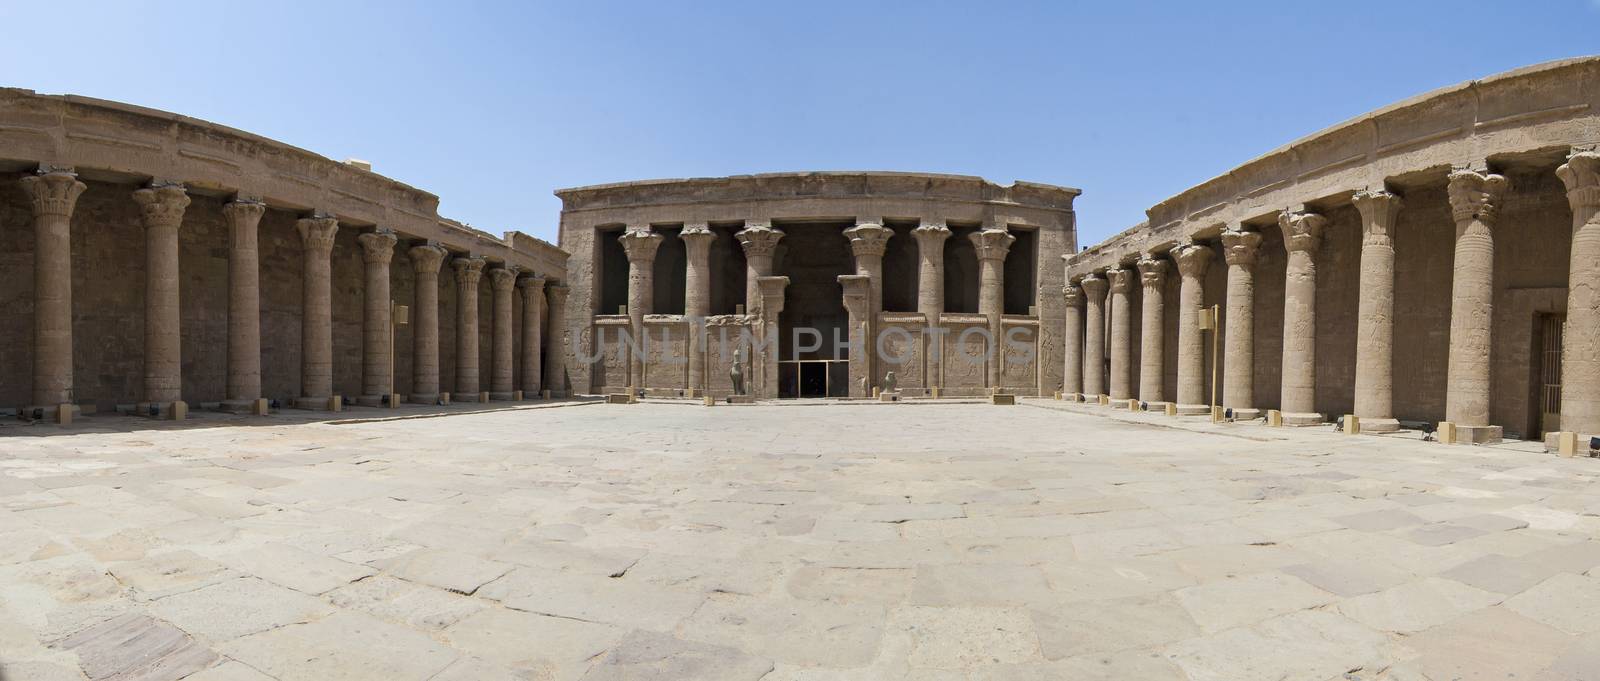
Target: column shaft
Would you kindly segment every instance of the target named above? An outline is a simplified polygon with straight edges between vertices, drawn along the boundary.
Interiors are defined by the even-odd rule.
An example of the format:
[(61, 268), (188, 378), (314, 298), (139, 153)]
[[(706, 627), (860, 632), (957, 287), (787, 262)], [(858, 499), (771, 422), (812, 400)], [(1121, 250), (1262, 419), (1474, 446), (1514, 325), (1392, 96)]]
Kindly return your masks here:
[(530, 399), (538, 396), (543, 388), (542, 383), (543, 308), (545, 299), (544, 289), (545, 283), (544, 277), (536, 275), (521, 278), (518, 283), (523, 289), (523, 321), (521, 384), (524, 397)]
[(1562, 371), (1561, 430), (1588, 436), (1600, 435), (1600, 218), (1600, 153), (1590, 151), (1573, 154), (1557, 172), (1566, 186), (1573, 217), (1573, 229), (1568, 280), (1568, 301), (1562, 352)]
[(1180, 413), (1203, 413), (1209, 411), (1209, 400), (1205, 392), (1205, 355), (1203, 333), (1199, 326), (1199, 315), (1204, 305), (1203, 278), (1212, 257), (1211, 248), (1201, 245), (1190, 243), (1173, 250), (1172, 254), (1177, 263), (1181, 278), (1180, 301), (1178, 320), (1178, 392), (1177, 399)]
[(1166, 261), (1147, 254), (1135, 263), (1139, 271), (1142, 287), (1140, 339), (1141, 343), (1141, 361), (1139, 373), (1139, 398), (1142, 402), (1155, 403), (1163, 401), (1164, 363), (1164, 296), (1165, 276), (1169, 265)]
[(437, 244), (426, 244), (413, 247), (408, 251), (415, 270), (414, 311), (412, 315), (413, 355), (413, 386), (409, 401), (422, 404), (435, 404), (440, 394), (438, 321), (439, 309), (438, 294), (439, 288), (438, 275), (447, 252)]
[(39, 174), (21, 179), (21, 185), (31, 200), (34, 219), (34, 328), (32, 406), (50, 408), (73, 402), (73, 395), (71, 218), (77, 199), (87, 187), (70, 170), (40, 167)]
[(566, 354), (572, 344), (566, 337), (566, 331), (563, 327), (567, 322), (565, 305), (569, 289), (564, 283), (547, 284), (547, 297), (548, 301), (547, 318), (549, 327), (550, 349), (546, 362), (544, 388), (551, 391), (553, 396), (562, 397), (568, 396), (566, 371)]
[(1353, 196), (1353, 202), (1362, 215), (1363, 239), (1361, 248), (1357, 338), (1361, 341), (1357, 349), (1353, 412), (1360, 420), (1362, 432), (1392, 432), (1400, 427), (1394, 418), (1392, 400), (1393, 368), (1394, 261), (1393, 232), (1401, 202), (1399, 196), (1383, 191), (1362, 191)]
[(332, 383), (331, 255), (338, 226), (336, 219), (325, 215), (319, 215), (297, 221), (297, 228), (302, 240), (304, 260), (303, 306), (302, 311), (302, 390), (300, 406), (314, 408), (326, 408), (333, 394)]
[[(917, 308), (924, 318), (927, 329), (935, 329), (940, 327), (944, 304), (944, 245), (951, 233), (947, 226), (941, 221), (924, 220), (912, 233), (917, 238), (919, 259)], [(931, 332), (924, 335), (926, 346), (923, 356), (925, 364), (926, 378), (924, 385), (934, 388), (942, 387), (943, 349), (940, 334)]]
[(452, 396), (452, 400), (465, 402), (476, 401), (480, 398), (480, 379), (479, 348), (480, 342), (479, 319), (479, 288), (486, 261), (482, 256), (472, 257), (457, 257), (451, 261), (456, 273), (457, 294), (456, 391)]
[(1016, 239), (1003, 227), (987, 227), (968, 236), (974, 245), (979, 265), (980, 283), (979, 300), (979, 313), (987, 317), (990, 335), (988, 353), (988, 385), (992, 391), (997, 391), (1003, 386), (1003, 363), (1005, 343), (1003, 335), (1004, 293), (1004, 264), (1010, 248)]
[(184, 212), (190, 200), (183, 186), (167, 184), (134, 191), (134, 199), (140, 205), (146, 236), (145, 394), (145, 401), (155, 405), (168, 405), (181, 400), (182, 384), (179, 252), (179, 234)]
[[(1459, 427), (1482, 428), (1490, 426), (1490, 355), (1493, 315), (1494, 224), (1498, 199), (1507, 186), (1504, 177), (1457, 170), (1449, 177), (1449, 195), (1456, 226), (1446, 404), (1446, 420)], [(1499, 439), (1486, 434), (1472, 438)]]
[(1230, 229), (1222, 234), (1226, 262), (1228, 266), (1227, 282), (1226, 334), (1224, 352), (1225, 374), (1223, 388), (1223, 405), (1233, 411), (1236, 419), (1253, 419), (1259, 411), (1255, 407), (1253, 376), (1254, 361), (1253, 348), (1254, 324), (1254, 283), (1253, 270), (1259, 245), (1262, 239), (1260, 233)]
[(1131, 314), (1130, 295), (1133, 285), (1134, 271), (1117, 267), (1106, 272), (1111, 288), (1111, 321), (1109, 395), (1112, 400), (1126, 400), (1133, 397), (1131, 387)]
[(224, 213), (230, 224), (228, 343), (228, 374), (225, 399), (235, 410), (261, 397), (260, 306), (258, 226), (266, 206), (259, 201), (236, 200), (224, 205)]
[(1288, 253), (1285, 287), (1284, 336), (1282, 362), (1281, 410), (1287, 423), (1303, 424), (1321, 422), (1322, 418), (1315, 409), (1316, 327), (1316, 253), (1320, 246), (1321, 231), (1327, 220), (1320, 215), (1287, 211), (1280, 214), (1280, 223)]
[(1082, 370), (1085, 394), (1096, 396), (1106, 394), (1105, 336), (1106, 326), (1105, 308), (1107, 285), (1106, 279), (1097, 274), (1091, 273), (1080, 280), (1080, 285), (1085, 294), (1086, 301), (1085, 316), (1085, 335)]
[(774, 253), (778, 243), (783, 237), (782, 231), (772, 228), (767, 221), (749, 220), (746, 224), (746, 228), (735, 235), (745, 252), (747, 265), (746, 278), (746, 312), (751, 312), (760, 304), (759, 277), (772, 275)]
[(501, 400), (514, 398), (514, 310), (513, 291), (517, 277), (518, 269), (515, 265), (490, 270), (493, 293), (493, 317), (490, 398)]
[(656, 253), (663, 239), (661, 235), (652, 232), (648, 225), (629, 228), (620, 238), (629, 262), (628, 297), (628, 309), (633, 346), (624, 348), (629, 358), (629, 392), (635, 392), (646, 387), (644, 354), (649, 342), (645, 335), (644, 316), (653, 312), (653, 264)]
[(1065, 309), (1063, 341), (1064, 351), (1064, 364), (1062, 392), (1069, 395), (1084, 393), (1083, 376), (1083, 319), (1085, 296), (1078, 285), (1069, 281), (1063, 290)]
[(685, 282), (685, 313), (688, 320), (688, 387), (696, 395), (703, 394), (708, 385), (705, 367), (705, 339), (706, 318), (710, 312), (710, 247), (717, 237), (704, 223), (687, 225), (679, 234), (685, 243), (687, 258)]
[(392, 231), (381, 230), (360, 235), (357, 240), (362, 244), (365, 267), (363, 337), (363, 379), (362, 402), (371, 406), (379, 406), (383, 395), (393, 394), (393, 338), (391, 320), (390, 266), (397, 238)]

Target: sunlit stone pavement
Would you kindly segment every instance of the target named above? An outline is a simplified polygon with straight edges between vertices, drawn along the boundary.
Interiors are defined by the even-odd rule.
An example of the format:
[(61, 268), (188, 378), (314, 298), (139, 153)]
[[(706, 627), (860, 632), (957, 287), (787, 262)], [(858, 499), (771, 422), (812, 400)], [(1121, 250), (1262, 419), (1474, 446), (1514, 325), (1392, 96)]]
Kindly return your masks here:
[(0, 431), (0, 655), (6, 681), (91, 679), (496, 681), (500, 679), (1039, 680), (1600, 679), (1600, 459), (1564, 459), (1511, 447), (1450, 447), (1396, 439), (1183, 420), (1032, 400), (1011, 408), (979, 404), (830, 404), (707, 408), (685, 404), (585, 405), (342, 425), (218, 418), (158, 431), (131, 417), (98, 417), (89, 432), (41, 437), (39, 428)]

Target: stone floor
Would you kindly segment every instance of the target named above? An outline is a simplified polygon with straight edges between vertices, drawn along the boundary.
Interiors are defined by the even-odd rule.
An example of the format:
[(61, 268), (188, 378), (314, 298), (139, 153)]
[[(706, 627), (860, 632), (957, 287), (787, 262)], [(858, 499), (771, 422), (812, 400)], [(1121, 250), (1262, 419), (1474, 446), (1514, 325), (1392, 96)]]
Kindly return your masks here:
[(1600, 459), (1562, 459), (1513, 447), (1448, 447), (1407, 440), (1183, 420), (1032, 400), (1012, 408), (979, 404), (830, 404), (710, 408), (662, 403), (532, 408), (411, 420), (322, 424), (216, 417), (154, 430), (130, 417), (96, 417), (63, 434), (41, 427), (0, 430), (0, 663), (5, 681), (87, 679), (494, 681), (502, 679), (1027, 680), (1600, 679)]

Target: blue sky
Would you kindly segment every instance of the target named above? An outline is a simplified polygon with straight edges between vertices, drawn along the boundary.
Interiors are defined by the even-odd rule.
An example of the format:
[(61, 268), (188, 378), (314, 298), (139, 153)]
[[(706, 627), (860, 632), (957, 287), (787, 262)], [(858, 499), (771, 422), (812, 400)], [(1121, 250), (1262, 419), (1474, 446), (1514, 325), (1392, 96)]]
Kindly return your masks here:
[(264, 135), (332, 157), (371, 159), (376, 171), (441, 195), (441, 213), (495, 233), (513, 228), (555, 241), (559, 207), (554, 188), (636, 179), (800, 170), (877, 169), (975, 174), (1003, 183), (1018, 179), (1079, 187), (1080, 244), (1092, 244), (1143, 219), (1144, 208), (1294, 138), (1426, 90), (1546, 60), (1600, 52), (1600, 6), (1593, 0), (1514, 2), (907, 2), (393, 2), (31, 2), (0, 0), (6, 58), (0, 61), (0, 85), (112, 99), (183, 113)]

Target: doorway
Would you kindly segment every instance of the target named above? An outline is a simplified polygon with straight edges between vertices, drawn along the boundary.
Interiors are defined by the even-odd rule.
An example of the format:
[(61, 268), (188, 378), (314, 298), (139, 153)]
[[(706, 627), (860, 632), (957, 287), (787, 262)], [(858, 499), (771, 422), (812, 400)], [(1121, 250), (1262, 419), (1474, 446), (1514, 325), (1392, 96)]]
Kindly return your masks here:
[(1537, 429), (1534, 430), (1542, 440), (1544, 433), (1560, 431), (1561, 379), (1562, 349), (1564, 337), (1565, 313), (1541, 313), (1536, 315), (1533, 346), (1536, 350), (1535, 378), (1533, 385), (1535, 393), (1531, 402), (1534, 406)]

